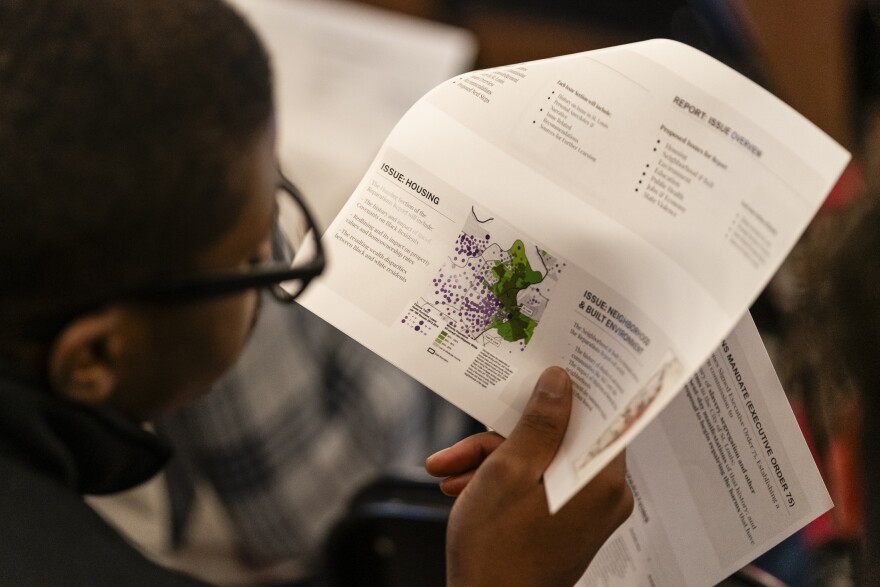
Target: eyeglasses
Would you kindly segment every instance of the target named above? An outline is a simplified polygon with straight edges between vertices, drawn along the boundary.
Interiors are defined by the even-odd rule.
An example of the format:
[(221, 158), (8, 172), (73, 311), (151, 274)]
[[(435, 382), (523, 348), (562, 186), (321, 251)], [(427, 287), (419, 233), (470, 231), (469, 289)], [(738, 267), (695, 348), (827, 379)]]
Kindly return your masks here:
[(130, 299), (149, 301), (175, 301), (180, 302), (225, 295), (252, 288), (269, 288), (276, 299), (288, 304), (302, 293), (311, 281), (323, 272), (326, 262), (318, 228), (299, 191), (290, 181), (279, 172), (279, 185), (276, 193), (277, 213), (271, 237), (271, 258), (265, 263), (237, 271), (229, 271), (189, 277), (150, 286), (126, 296)]

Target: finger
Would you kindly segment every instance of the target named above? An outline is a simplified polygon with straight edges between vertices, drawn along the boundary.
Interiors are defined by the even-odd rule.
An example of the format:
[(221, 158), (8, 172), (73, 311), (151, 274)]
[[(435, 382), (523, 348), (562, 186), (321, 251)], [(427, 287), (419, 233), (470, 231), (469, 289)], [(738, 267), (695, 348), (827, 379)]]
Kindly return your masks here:
[(440, 482), (440, 488), (443, 493), (449, 496), (458, 496), (465, 488), (471, 480), (476, 472), (476, 469), (457, 475), (448, 477)]
[(606, 476), (615, 479), (624, 479), (626, 475), (626, 449), (623, 449), (597, 476)]
[(576, 510), (583, 504), (599, 502), (604, 504), (608, 514), (618, 506), (623, 513), (623, 520), (628, 516), (632, 508), (632, 496), (626, 478), (626, 469), (625, 450), (623, 450), (611, 461), (572, 499), (564, 506), (560, 513), (567, 509)]
[(513, 431), (501, 447), (496, 452), (512, 455), (527, 468), (527, 472), (537, 479), (541, 477), (556, 453), (567, 428), (572, 403), (572, 387), (570, 378), (563, 368), (557, 367), (550, 367), (543, 372), (521, 417)]
[(503, 442), (503, 438), (495, 432), (483, 432), (463, 439), (451, 447), (442, 450), (426, 458), (425, 467), (428, 473), (436, 477), (447, 477), (459, 474), (478, 467), (483, 461), (490, 454)]
[[(632, 514), (634, 506), (634, 498), (626, 479), (625, 454), (622, 452), (613, 460), (585, 487), (556, 514), (559, 519), (577, 521), (571, 528), (582, 537), (578, 545), (586, 552), (598, 552), (604, 543)], [(586, 533), (581, 532), (588, 529)]]

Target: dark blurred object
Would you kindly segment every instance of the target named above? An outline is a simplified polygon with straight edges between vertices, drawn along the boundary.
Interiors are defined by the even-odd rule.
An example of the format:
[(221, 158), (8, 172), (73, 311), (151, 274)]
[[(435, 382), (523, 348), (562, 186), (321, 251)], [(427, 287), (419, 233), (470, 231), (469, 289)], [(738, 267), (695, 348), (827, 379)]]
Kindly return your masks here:
[(445, 585), (445, 533), (447, 520), (454, 500), (440, 492), (436, 481), (425, 481), (391, 477), (386, 477), (372, 483), (360, 491), (352, 501), (348, 513), (332, 532), (328, 540), (325, 553), (325, 575), (327, 587), (441, 587)]
[(595, 0), (588, 2), (573, 0), (544, 0), (536, 10), (536, 4), (529, 0), (485, 0), (481, 2), (457, 2), (463, 12), (518, 12), (525, 22), (540, 18), (555, 18), (594, 29), (600, 29), (634, 40), (662, 37), (683, 42), (709, 54), (750, 77), (758, 75), (750, 49), (752, 45), (751, 34), (734, 3), (717, 0)]
[[(445, 528), (454, 499), (444, 495), (439, 491), (437, 482), (395, 477), (386, 477), (369, 484), (352, 501), (348, 513), (330, 534), (325, 551), (325, 572), (321, 579), (307, 583), (302, 587), (445, 587)], [(718, 587), (787, 587), (763, 569), (749, 565), (724, 580)]]
[(858, 152), (863, 153), (870, 147), (866, 143), (876, 131), (878, 117), (880, 117), (880, 0), (861, 0), (853, 11), (852, 22), (853, 91), (852, 96), (853, 101), (852, 116), (853, 134)]
[(717, 587), (792, 587), (777, 578), (763, 570), (753, 565), (747, 565), (746, 567), (727, 578), (718, 584)]
[[(672, 15), (690, 2), (683, 0), (593, 0), (586, 2), (579, 0), (546, 0), (540, 3), (540, 7), (530, 0), (484, 0), (481, 4), (498, 9), (503, 7), (558, 16), (570, 19), (578, 19), (609, 28), (653, 34), (671, 20)], [(466, 5), (474, 5), (474, 2), (465, 2)]]
[(527, 0), (359, 0), (366, 3), (466, 28), (475, 33), (479, 46), (477, 68), (492, 67), (596, 49), (654, 38), (668, 38), (680, 41), (700, 49), (760, 83), (767, 77), (760, 72), (753, 54), (753, 35), (740, 3), (724, 0), (594, 0), (587, 2), (572, 0), (549, 0), (539, 3)]

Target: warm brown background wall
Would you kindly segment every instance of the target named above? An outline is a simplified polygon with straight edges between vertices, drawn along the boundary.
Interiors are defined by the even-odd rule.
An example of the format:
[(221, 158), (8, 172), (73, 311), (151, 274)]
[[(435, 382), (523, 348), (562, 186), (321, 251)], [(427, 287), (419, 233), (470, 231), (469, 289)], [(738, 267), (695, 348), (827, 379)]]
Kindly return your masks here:
[[(857, 0), (734, 0), (716, 3), (732, 12), (749, 37), (749, 43), (766, 85), (775, 93), (849, 149), (855, 146), (852, 125), (852, 12)], [(643, 5), (632, 9), (628, 17), (603, 18), (603, 12), (613, 12), (613, 2), (515, 2), (477, 2), (426, 0), (358, 0), (365, 3), (469, 28), (476, 34), (481, 47), (477, 67), (488, 67), (602, 47), (661, 35), (668, 36), (670, 22), (660, 22), (667, 16), (677, 17), (675, 6), (688, 3), (656, 0), (616, 4)]]

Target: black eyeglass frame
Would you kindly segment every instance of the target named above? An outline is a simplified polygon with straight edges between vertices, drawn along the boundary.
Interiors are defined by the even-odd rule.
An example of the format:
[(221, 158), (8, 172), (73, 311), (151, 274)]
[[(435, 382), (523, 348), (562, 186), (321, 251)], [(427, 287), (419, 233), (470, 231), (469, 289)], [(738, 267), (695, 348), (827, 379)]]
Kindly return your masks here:
[[(327, 265), (319, 229), (298, 188), (279, 171), (279, 188), (292, 198), (302, 213), (307, 223), (305, 235), (312, 230), (315, 243), (315, 256), (308, 264), (296, 267), (281, 263), (269, 263), (238, 271), (226, 271), (185, 277), (141, 288), (124, 296), (128, 301), (184, 302), (232, 294), (249, 289), (269, 288), (276, 299), (284, 303), (290, 303), (304, 291), (311, 281), (322, 273)], [(295, 292), (291, 293), (284, 289), (280, 284), (294, 280), (301, 280), (301, 286)]]

